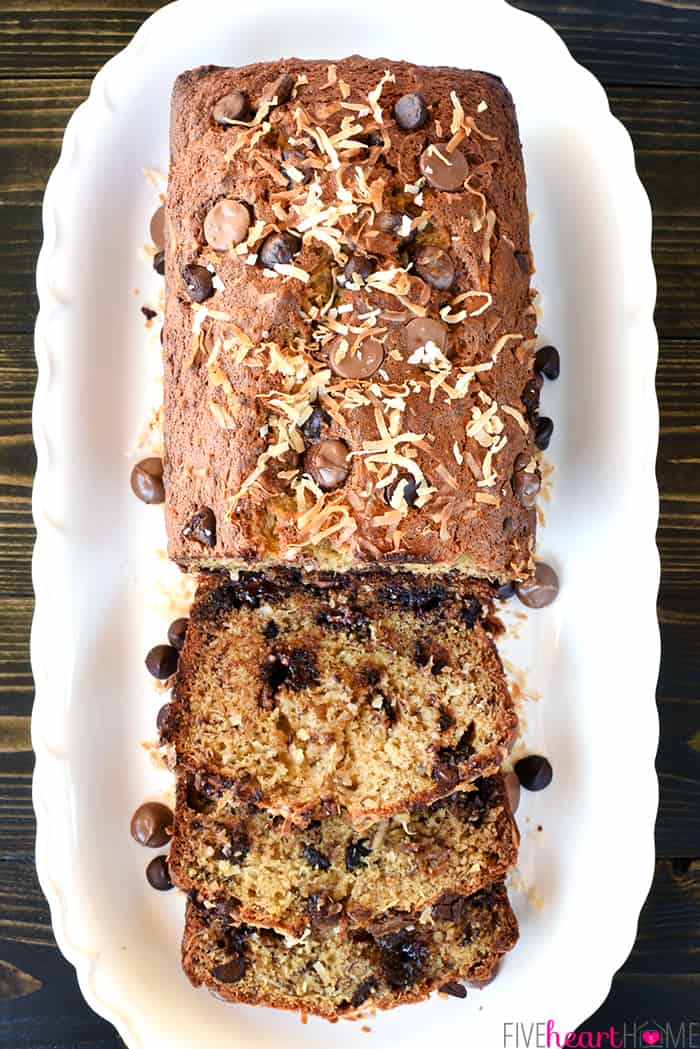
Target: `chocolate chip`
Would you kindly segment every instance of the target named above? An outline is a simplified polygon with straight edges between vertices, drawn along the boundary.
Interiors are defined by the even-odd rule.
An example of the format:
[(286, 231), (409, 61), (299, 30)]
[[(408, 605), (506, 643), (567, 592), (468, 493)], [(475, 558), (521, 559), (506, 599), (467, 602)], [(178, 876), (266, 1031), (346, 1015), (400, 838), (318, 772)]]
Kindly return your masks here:
[(162, 741), (167, 742), (173, 737), (177, 724), (177, 718), (175, 705), (171, 703), (167, 703), (162, 706), (158, 712), (156, 720), (156, 725)]
[(164, 805), (156, 802), (147, 802), (138, 807), (133, 814), (130, 825), (130, 834), (138, 844), (151, 848), (159, 848), (168, 843), (172, 835), (173, 815), (170, 809)]
[(344, 441), (337, 439), (324, 439), (313, 445), (306, 453), (304, 463), (305, 470), (323, 491), (330, 491), (345, 483), (350, 472), (349, 449)]
[(331, 370), (340, 377), (355, 380), (368, 378), (380, 368), (384, 358), (384, 348), (380, 341), (371, 337), (366, 338), (359, 343), (356, 349), (352, 349), (347, 338), (341, 337), (332, 342), (328, 352), (328, 358)]
[(535, 506), (541, 485), (541, 479), (536, 469), (531, 472), (525, 469), (516, 469), (512, 477), (511, 483), (514, 494), (524, 508), (528, 509)]
[(409, 474), (402, 474), (394, 482), (383, 489), (384, 500), (392, 507), (394, 500), (400, 507), (402, 499), (409, 508), (414, 506), (418, 495), (418, 491), (416, 482), (413, 476)]
[[(236, 925), (230, 925), (224, 929), (217, 945), (228, 954), (237, 956), (244, 954), (247, 938), (256, 931), (262, 941), (264, 933), (271, 933), (276, 938), (276, 934), (271, 930), (255, 929), (251, 926), (244, 923), (240, 923)], [(231, 913), (227, 901), (218, 901), (221, 908), (219, 912), (227, 916)]]
[(552, 782), (553, 772), (550, 762), (544, 757), (539, 755), (531, 755), (517, 761), (513, 769), (522, 787), (529, 791), (537, 792), (544, 789)]
[(214, 294), (214, 290), (211, 272), (203, 266), (196, 264), (190, 264), (183, 267), (182, 272), (182, 276), (189, 296), (192, 301), (199, 303), (203, 302)]
[(152, 242), (159, 251), (164, 248), (165, 240), (165, 211), (164, 206), (160, 206), (155, 211), (150, 221), (149, 231)]
[(167, 891), (173, 888), (173, 883), (170, 876), (167, 859), (166, 855), (162, 855), (154, 858), (148, 865), (146, 869), (146, 878), (151, 887), (159, 891)]
[(448, 290), (453, 284), (455, 277), (455, 266), (448, 253), (436, 246), (428, 244), (420, 248), (416, 253), (414, 259), (414, 267), (419, 276), (435, 289), (442, 290)]
[(543, 375), (548, 379), (555, 380), (559, 377), (560, 371), (560, 357), (559, 353), (555, 347), (549, 345), (540, 348), (535, 355), (535, 368), (537, 372)]
[(157, 312), (148, 306), (145, 305), (141, 307), (141, 311), (148, 322), (157, 316)]
[(379, 938), (380, 961), (384, 976), (389, 986), (396, 990), (407, 988), (416, 982), (427, 960), (428, 951), (426, 946), (414, 931), (400, 930)]
[(319, 683), (320, 677), (315, 655), (310, 650), (301, 647), (292, 649), (286, 658), (288, 669), (286, 684), (295, 691), (300, 691)]
[(305, 844), (302, 851), (304, 858), (313, 869), (326, 871), (331, 867), (331, 863), (329, 859), (311, 845)]
[(370, 256), (361, 254), (355, 254), (350, 257), (343, 270), (343, 275), (347, 283), (352, 286), (355, 282), (354, 277), (359, 278), (359, 283), (364, 283), (371, 274), (376, 270), (377, 264), (375, 259)]
[(402, 130), (413, 131), (420, 129), (426, 124), (428, 117), (428, 110), (426, 100), (422, 94), (417, 92), (402, 95), (394, 106), (394, 116), (398, 125)]
[(263, 90), (260, 100), (260, 106), (267, 104), (276, 105), (283, 105), (290, 99), (294, 86), (294, 78), (287, 73), (283, 73), (272, 82), (266, 85)]
[(457, 922), (461, 919), (468, 905), (468, 897), (454, 893), (447, 892), (433, 905), (432, 914), (435, 920)]
[(369, 635), (369, 626), (367, 616), (361, 609), (345, 605), (346, 606), (331, 607), (319, 613), (316, 618), (316, 624), (332, 629), (342, 630), (361, 635)]
[(464, 602), (460, 610), (460, 619), (470, 630), (474, 627), (481, 617), (483, 611), (482, 606), (478, 599), (474, 598), (467, 598)]
[(246, 962), (244, 956), (240, 955), (228, 962), (215, 966), (212, 971), (213, 978), (221, 983), (229, 984), (238, 982), (244, 977), (246, 970)]
[(374, 978), (370, 977), (360, 983), (353, 994), (350, 1002), (350, 1006), (355, 1009), (360, 1007), (377, 989), (377, 983)]
[(424, 667), (427, 666), (430, 660), (430, 653), (424, 642), (419, 639), (415, 639), (413, 643), (413, 660), (416, 665), (420, 667)]
[(384, 146), (384, 138), (381, 132), (377, 128), (367, 133), (355, 135), (353, 135), (353, 139), (363, 143), (370, 147), (379, 146)]
[(443, 654), (439, 655), (433, 655), (433, 662), (431, 668), (431, 674), (434, 676), (438, 676), (444, 669), (450, 665), (449, 659)]
[(446, 707), (441, 705), (439, 715), (439, 727), (441, 732), (445, 732), (456, 724), (455, 718), (452, 714)]
[(169, 645), (160, 644), (153, 647), (148, 653), (145, 660), (145, 664), (150, 674), (160, 680), (164, 680), (174, 674), (177, 668), (178, 660), (178, 653), (176, 649)]
[(331, 421), (330, 417), (319, 405), (315, 405), (310, 415), (302, 425), (301, 429), (304, 437), (307, 441), (318, 440), (320, 436), (323, 425), (329, 425)]
[(167, 635), (169, 643), (179, 652), (183, 647), (189, 622), (189, 618), (178, 618), (170, 624)]
[(461, 765), (467, 762), (474, 753), (474, 745), (475, 729), (473, 721), (468, 728), (461, 736), (455, 746), (439, 748), (437, 752), (437, 767), (445, 774), (447, 770), (459, 770)]
[(459, 999), (465, 999), (467, 996), (467, 988), (461, 983), (451, 981), (443, 985), (439, 989), (440, 992)]
[(438, 190), (451, 192), (462, 188), (468, 174), (468, 165), (464, 154), (457, 148), (450, 152), (448, 150), (448, 143), (441, 143), (428, 146), (426, 150), (422, 153), (419, 161), (421, 171), (431, 185)]
[(553, 433), (554, 425), (550, 417), (539, 416), (535, 426), (535, 445), (541, 450), (547, 450)]
[(317, 893), (308, 897), (306, 901), (306, 909), (312, 925), (333, 925), (337, 924), (342, 913), (342, 904), (338, 902), (331, 896), (325, 893)]
[(345, 863), (346, 869), (349, 873), (353, 873), (361, 867), (367, 867), (366, 859), (370, 856), (372, 851), (366, 839), (358, 839), (349, 843), (345, 849)]
[(438, 583), (424, 586), (416, 585), (408, 586), (390, 582), (379, 589), (378, 596), (380, 602), (419, 614), (430, 612), (440, 608), (447, 599), (448, 593), (445, 587)]
[(133, 493), (143, 502), (151, 505), (164, 503), (165, 497), (165, 492), (163, 480), (163, 464), (162, 459), (155, 457), (150, 457), (143, 460), (134, 466), (131, 473), (130, 482)]
[(540, 398), (540, 391), (542, 384), (542, 376), (538, 374), (527, 382), (521, 394), (521, 401), (526, 409), (528, 416), (531, 421), (536, 417), (539, 408)]
[(359, 675), (362, 684), (371, 688), (377, 685), (381, 679), (382, 671), (375, 666), (368, 665), (360, 668)]
[(190, 538), (195, 541), (209, 547), (214, 547), (216, 544), (216, 519), (212, 509), (204, 507), (200, 509), (193, 514), (186, 525), (183, 528), (181, 533), (184, 538)]
[(219, 849), (218, 858), (225, 860), (231, 863), (235, 866), (240, 866), (244, 863), (250, 848), (250, 843), (247, 833), (243, 830), (235, 828), (229, 831), (229, 840)]
[(543, 562), (536, 562), (534, 575), (525, 581), (515, 583), (515, 591), (520, 601), (529, 608), (542, 608), (552, 603), (558, 594), (559, 584), (557, 574), (550, 566)]
[(418, 355), (422, 358), (416, 363), (430, 363), (432, 359), (429, 343), (435, 345), (442, 354), (446, 354), (447, 344), (447, 327), (436, 319), (428, 317), (416, 317), (403, 327), (403, 336), (407, 354), (409, 361), (418, 350), (423, 351)]
[(380, 709), (391, 725), (395, 724), (398, 719), (398, 710), (395, 701), (392, 701), (382, 690), (376, 690), (371, 700), (380, 700), (381, 707), (376, 707), (373, 701), (372, 706), (376, 709)]
[(260, 249), (258, 258), (260, 263), (266, 268), (273, 269), (278, 264), (289, 264), (302, 247), (299, 240), (291, 234), (286, 232), (275, 232), (268, 235), (263, 242)]
[(159, 250), (155, 255), (153, 259), (153, 268), (159, 275), (163, 276), (165, 273), (165, 254), (163, 250)]
[(461, 776), (457, 769), (437, 764), (433, 768), (431, 774), (431, 778), (443, 794), (447, 794), (456, 789), (460, 782)]
[(205, 786), (199, 782), (198, 776), (194, 783), (188, 782), (186, 798), (188, 808), (197, 813), (206, 813), (210, 811), (213, 804), (204, 789), (199, 788)]
[(403, 213), (394, 211), (386, 211), (379, 214), (377, 220), (377, 226), (382, 232), (394, 234), (398, 235), (402, 226), (404, 217)]
[(515, 592), (513, 581), (509, 581), (497, 587), (496, 592), (496, 597), (501, 600), (508, 600), (513, 596)]
[(515, 772), (506, 772), (503, 778), (510, 808), (512, 813), (515, 814), (518, 808), (520, 799), (520, 781)]
[(262, 668), (263, 690), (260, 701), (262, 708), (268, 710), (273, 709), (277, 691), (284, 685), (295, 691), (301, 691), (319, 683), (319, 673), (315, 655), (302, 647), (293, 649), (288, 653), (281, 652), (271, 653)]
[(262, 632), (265, 639), (272, 640), (280, 635), (280, 629), (277, 623), (273, 620), (269, 620), (263, 628)]
[(235, 90), (219, 99), (214, 107), (213, 116), (215, 122), (221, 125), (227, 125), (235, 121), (248, 122), (251, 115), (249, 101), (245, 94), (237, 90)]
[(217, 251), (224, 252), (244, 241), (247, 236), (250, 224), (250, 213), (247, 207), (239, 201), (229, 198), (222, 198), (208, 212), (204, 221), (204, 235), (208, 244)]

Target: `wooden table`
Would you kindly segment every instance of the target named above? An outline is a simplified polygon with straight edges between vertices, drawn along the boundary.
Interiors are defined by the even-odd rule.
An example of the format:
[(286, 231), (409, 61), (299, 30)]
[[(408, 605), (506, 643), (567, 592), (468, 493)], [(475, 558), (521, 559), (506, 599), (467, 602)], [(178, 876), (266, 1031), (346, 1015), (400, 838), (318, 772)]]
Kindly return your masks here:
[[(662, 416), (658, 469), (662, 498), (658, 538), (663, 567), (659, 606), (664, 655), (657, 689), (663, 734), (658, 759), (662, 796), (657, 831), (658, 858), (653, 889), (642, 915), (637, 944), (615, 981), (609, 999), (585, 1026), (593, 1030), (651, 1019), (675, 1024), (700, 1018), (700, 495), (700, 2), (685, 0), (568, 0), (564, 3), (516, 0), (516, 5), (544, 17), (561, 33), (576, 58), (596, 74), (608, 90), (612, 108), (633, 134), (639, 171), (652, 199), (655, 222), (654, 252), (660, 288), (656, 318), (661, 344), (658, 391)], [(103, 1049), (122, 1045), (112, 1026), (93, 1014), (80, 995), (73, 970), (58, 952), (35, 873), (29, 723), (33, 693), (28, 651), (32, 601), (30, 566), (33, 541), (30, 500), (34, 459), (29, 420), (35, 380), (32, 332), (36, 311), (34, 268), (41, 237), (40, 207), (45, 181), (58, 156), (63, 130), (70, 113), (85, 97), (96, 70), (127, 42), (146, 16), (161, 5), (150, 0), (4, 0), (0, 9), (0, 228), (4, 262), (0, 275), (0, 786), (0, 1046), (10, 1049)], [(612, 579), (600, 599), (625, 601), (625, 579)], [(620, 747), (635, 746), (633, 723)], [(620, 865), (635, 864), (634, 855), (619, 855)], [(616, 770), (609, 769), (609, 790), (616, 789)]]

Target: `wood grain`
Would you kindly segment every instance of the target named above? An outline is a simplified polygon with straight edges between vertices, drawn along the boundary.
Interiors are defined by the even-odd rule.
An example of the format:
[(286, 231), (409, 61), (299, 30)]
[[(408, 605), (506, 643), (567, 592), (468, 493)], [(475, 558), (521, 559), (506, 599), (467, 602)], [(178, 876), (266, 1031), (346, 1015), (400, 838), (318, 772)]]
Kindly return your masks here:
[[(640, 172), (654, 209), (654, 255), (659, 283), (657, 320), (661, 341), (657, 386), (662, 421), (657, 467), (662, 500), (658, 537), (662, 566), (659, 612), (663, 652), (658, 691), (662, 736), (657, 760), (661, 795), (656, 837), (659, 858), (649, 899), (641, 915), (637, 944), (602, 1007), (583, 1027), (592, 1031), (654, 1017), (662, 1022), (696, 1018), (700, 991), (700, 474), (700, 210), (700, 4), (682, 0), (590, 0), (514, 0), (516, 6), (542, 16), (561, 33), (575, 56), (605, 82), (613, 111), (631, 131)], [(30, 514), (31, 483), (35, 461), (31, 437), (31, 405), (35, 376), (31, 336), (35, 317), (34, 267), (41, 236), (40, 203), (46, 179), (57, 158), (66, 120), (87, 94), (95, 71), (129, 40), (144, 18), (160, 5), (149, 0), (5, 0), (0, 9), (0, 235), (3, 245), (0, 290), (0, 677), (0, 1046), (17, 1049), (115, 1049), (123, 1044), (111, 1026), (91, 1012), (80, 995), (72, 968), (61, 958), (54, 943), (48, 910), (35, 876), (29, 721), (33, 689), (27, 653), (32, 603), (30, 560), (34, 534)], [(624, 600), (625, 580), (606, 581), (611, 598)], [(610, 863), (634, 863), (634, 857), (611, 857)], [(633, 725), (621, 746), (634, 746)], [(610, 789), (615, 790), (615, 770), (610, 770)]]
[[(562, 35), (574, 56), (606, 84), (700, 84), (700, 68), (696, 59), (700, 42), (700, 20), (697, 6), (688, 3), (664, 4), (626, 0), (553, 3), (546, 0), (514, 0), (513, 5), (543, 18)], [(63, 0), (59, 5), (48, 0), (5, 0), (0, 11), (0, 76), (93, 76), (104, 62), (128, 43), (132, 35), (150, 13), (162, 5), (145, 0), (122, 0), (99, 5), (81, 0)]]

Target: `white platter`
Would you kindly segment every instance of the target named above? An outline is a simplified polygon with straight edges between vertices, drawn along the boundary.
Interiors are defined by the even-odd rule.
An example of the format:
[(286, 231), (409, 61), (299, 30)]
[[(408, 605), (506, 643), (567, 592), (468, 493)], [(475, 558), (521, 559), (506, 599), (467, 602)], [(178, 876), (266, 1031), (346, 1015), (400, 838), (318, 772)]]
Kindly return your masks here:
[[(38, 868), (60, 949), (76, 967), (86, 1001), (116, 1026), (130, 1049), (225, 1049), (379, 1045), (423, 1048), (426, 1036), (492, 1049), (504, 1046), (504, 1024), (552, 1021), (564, 1033), (586, 1019), (605, 997), (613, 974), (632, 946), (639, 911), (651, 881), (657, 788), (653, 765), (659, 730), (653, 698), (660, 654), (655, 608), (659, 571), (654, 536), (658, 512), (654, 467), (658, 428), (654, 383), (657, 346), (652, 320), (655, 285), (650, 253), (651, 210), (635, 171), (630, 138), (610, 113), (604, 92), (544, 23), (497, 0), (443, 4), (434, 23), (423, 5), (384, 1), (262, 0), (243, 6), (224, 0), (180, 0), (151, 16), (128, 47), (97, 74), (89, 100), (72, 117), (44, 202), (45, 237), (37, 274), (41, 308), (35, 335), (40, 374), (33, 415), (39, 462), (34, 493), (36, 612), (31, 640), (37, 691), (33, 723)], [(554, 606), (532, 614), (508, 653), (543, 699), (523, 705), (526, 746), (551, 758), (556, 776), (548, 791), (525, 796), (518, 816), (523, 840), (516, 904), (522, 939), (493, 984), (461, 1001), (436, 1000), (373, 1018), (371, 1037), (350, 1023), (336, 1025), (224, 1004), (189, 986), (178, 967), (183, 898), (151, 891), (143, 878), (147, 856), (129, 839), (128, 822), (135, 805), (168, 789), (167, 775), (154, 768), (140, 743), (152, 737), (158, 702), (142, 663), (145, 651), (164, 636), (167, 619), (153, 607), (154, 579), (164, 571), (152, 552), (163, 543), (162, 513), (135, 501), (128, 487), (131, 448), (151, 394), (145, 375), (142, 303), (154, 299), (159, 281), (137, 254), (157, 198), (142, 169), (166, 167), (169, 88), (177, 72), (200, 63), (236, 64), (293, 54), (331, 58), (354, 52), (484, 69), (501, 74), (516, 99), (525, 151), (542, 318), (540, 338), (562, 349), (563, 377), (544, 389), (544, 411), (555, 418), (555, 485), (540, 549), (561, 573), (562, 591)]]

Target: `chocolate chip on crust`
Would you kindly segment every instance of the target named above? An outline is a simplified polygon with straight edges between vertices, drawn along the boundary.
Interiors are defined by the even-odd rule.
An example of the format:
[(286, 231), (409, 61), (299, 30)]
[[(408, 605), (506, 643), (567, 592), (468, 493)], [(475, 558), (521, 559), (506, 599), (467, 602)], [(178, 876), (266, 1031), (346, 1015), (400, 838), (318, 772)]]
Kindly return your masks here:
[(181, 534), (185, 538), (191, 539), (205, 546), (212, 547), (216, 546), (216, 519), (213, 511), (208, 506), (194, 512), (187, 523), (183, 528)]

